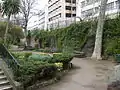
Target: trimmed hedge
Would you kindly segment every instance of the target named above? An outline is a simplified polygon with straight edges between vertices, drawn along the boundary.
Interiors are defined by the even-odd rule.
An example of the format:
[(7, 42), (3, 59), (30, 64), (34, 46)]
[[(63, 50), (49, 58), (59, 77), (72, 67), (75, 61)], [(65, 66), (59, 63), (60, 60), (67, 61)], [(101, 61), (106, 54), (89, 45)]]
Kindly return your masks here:
[(57, 71), (62, 70), (61, 67), (61, 65), (63, 69), (67, 69), (69, 65), (69, 62), (72, 60), (73, 56), (74, 55), (63, 53), (57, 54), (53, 54), (53, 57), (49, 55), (45, 54), (40, 54), (24, 53), (13, 53), (13, 54), (18, 60), (21, 66), (20, 67), (15, 73), (14, 71), (15, 76), (15, 80), (20, 82), (23, 83), (24, 86), (27, 87), (34, 84), (36, 81), (48, 78), (51, 78), (55, 76)]
[(63, 54), (53, 54), (53, 62), (59, 62), (64, 63), (68, 63), (73, 59), (73, 55), (71, 54), (61, 53)]
[(30, 60), (32, 61), (29, 61), (25, 62), (27, 61), (22, 61), (22, 64), (18, 70), (15, 74), (15, 80), (21, 82), (22, 82), (22, 83), (25, 87), (29, 86), (33, 84), (39, 80), (43, 80), (41, 79), (45, 78), (43, 79), (48, 78), (52, 78), (54, 75), (55, 77), (55, 75), (57, 71), (57, 67), (53, 64), (51, 64), (39, 61), (34, 61)]
[(33, 59), (29, 60), (28, 58), (33, 54), (29, 53), (14, 53), (12, 54), (16, 57), (20, 64), (21, 65), (19, 69), (15, 72), (14, 71), (15, 79), (16, 81), (20, 82), (25, 86), (23, 87), (27, 87), (34, 84), (36, 82), (40, 80), (54, 77), (56, 75), (57, 69), (56, 65), (53, 63), (44, 62), (40, 60), (31, 60)]

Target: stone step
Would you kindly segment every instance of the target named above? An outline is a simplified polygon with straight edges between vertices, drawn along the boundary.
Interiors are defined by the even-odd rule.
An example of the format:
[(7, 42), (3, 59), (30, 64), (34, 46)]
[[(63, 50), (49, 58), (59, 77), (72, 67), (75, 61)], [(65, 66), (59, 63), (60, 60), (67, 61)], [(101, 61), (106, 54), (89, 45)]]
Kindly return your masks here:
[(0, 87), (8, 85), (10, 85), (9, 81), (7, 80), (1, 80), (0, 83)]
[(2, 86), (1, 85), (0, 90), (13, 90), (13, 87), (11, 85), (7, 85), (6, 86)]
[(4, 72), (1, 68), (0, 66), (0, 90), (13, 90), (12, 84), (11, 86), (10, 83), (7, 78), (7, 76), (5, 76)]
[(2, 71), (0, 71), (0, 75), (4, 75), (4, 72)]
[(3, 75), (0, 75), (0, 81), (3, 80), (7, 80), (7, 77)]
[(1, 71), (2, 71), (1, 67), (0, 70)]

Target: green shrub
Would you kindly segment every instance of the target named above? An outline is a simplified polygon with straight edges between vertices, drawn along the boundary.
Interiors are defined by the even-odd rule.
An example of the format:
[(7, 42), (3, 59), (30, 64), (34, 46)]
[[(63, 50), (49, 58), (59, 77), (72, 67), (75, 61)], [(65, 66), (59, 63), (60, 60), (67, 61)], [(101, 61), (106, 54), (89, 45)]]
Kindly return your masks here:
[[(43, 30), (33, 30), (33, 36), (34, 36), (38, 39), (40, 39), (43, 47), (44, 48), (46, 47), (44, 46), (48, 47), (53, 48), (51, 47), (56, 47), (57, 49), (62, 51), (64, 48), (65, 52), (66, 50), (65, 50), (67, 46), (67, 49), (69, 48), (71, 50), (67, 50), (68, 51), (72, 52), (74, 49), (75, 48), (79, 48), (81, 49), (86, 41), (88, 37), (89, 34), (90, 36), (89, 31), (92, 29), (94, 31), (96, 27), (96, 22), (92, 21), (88, 21), (86, 22), (76, 23), (69, 26), (65, 28), (61, 28), (56, 30), (47, 31)], [(47, 42), (49, 45), (46, 46), (46, 44)], [(47, 52), (49, 52), (48, 50)]]
[(57, 62), (68, 63), (73, 59), (73, 55), (69, 54), (64, 53), (60, 54), (53, 54), (53, 62)]
[[(7, 44), (14, 44), (19, 45), (20, 41), (19, 43), (20, 39), (24, 38), (24, 34), (22, 28), (20, 26), (14, 25), (11, 23), (10, 22), (9, 27), (7, 38)], [(4, 39), (4, 36), (6, 28), (6, 22), (1, 22), (0, 20), (0, 38), (3, 39)]]
[(119, 37), (120, 33), (120, 24), (119, 26), (120, 22), (120, 17), (118, 17), (114, 19), (110, 19), (106, 20), (104, 27), (103, 43), (103, 54), (106, 54), (111, 56), (115, 54), (120, 54), (120, 35)]
[(32, 53), (30, 52), (27, 52), (27, 54), (26, 52), (24, 56), (27, 60), (28, 57), (32, 55)]
[(44, 55), (39, 54), (23, 53), (12, 53), (17, 59), (20, 63), (20, 66), (17, 71), (14, 72), (15, 78), (16, 81), (20, 82), (26, 87), (27, 87), (34, 84), (38, 81), (43, 79), (47, 79), (51, 78), (55, 76), (57, 71), (60, 70), (65, 69), (63, 68), (67, 66), (68, 68), (68, 63), (72, 60), (73, 56), (73, 55), (68, 53), (64, 53), (54, 54), (52, 58), (51, 56), (44, 54), (46, 55), (42, 54)]
[(45, 62), (30, 60), (31, 61), (26, 61), (22, 60), (21, 63), (22, 64), (18, 70), (17, 69), (17, 73), (13, 73), (15, 74), (15, 80), (20, 82), (26, 87), (31, 85), (38, 81), (43, 79), (44, 77), (44, 79), (49, 78), (51, 78), (56, 74), (57, 70), (56, 66), (54, 64), (50, 64)]
[(52, 59), (52, 57), (48, 55), (38, 54), (34, 54), (30, 56), (29, 56), (28, 60), (36, 60), (40, 61), (47, 62)]

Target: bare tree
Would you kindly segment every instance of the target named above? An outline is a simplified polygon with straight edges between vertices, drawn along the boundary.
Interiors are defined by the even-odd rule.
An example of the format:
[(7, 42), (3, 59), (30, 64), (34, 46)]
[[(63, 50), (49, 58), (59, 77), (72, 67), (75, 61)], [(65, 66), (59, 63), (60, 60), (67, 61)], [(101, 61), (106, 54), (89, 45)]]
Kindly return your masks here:
[(32, 15), (33, 17), (35, 13), (33, 12), (34, 10), (33, 11), (34, 7), (34, 6), (36, 2), (36, 0), (21, 0), (21, 12), (23, 16), (24, 20), (23, 28), (25, 32), (25, 37), (27, 37), (27, 29), (29, 20), (32, 18)]
[(105, 17), (105, 14), (107, 2), (109, 0), (101, 0), (100, 12), (99, 15), (98, 20), (98, 24), (96, 34), (96, 38), (94, 50), (92, 57), (92, 58), (101, 59), (103, 59), (101, 57), (102, 47), (102, 43), (103, 29)]

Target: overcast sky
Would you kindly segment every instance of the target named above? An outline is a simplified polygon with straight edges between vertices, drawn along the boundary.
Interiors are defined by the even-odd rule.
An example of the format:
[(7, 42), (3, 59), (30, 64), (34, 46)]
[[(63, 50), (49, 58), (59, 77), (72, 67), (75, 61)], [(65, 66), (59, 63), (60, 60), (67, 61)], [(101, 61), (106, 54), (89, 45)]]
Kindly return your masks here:
[[(47, 0), (36, 0), (36, 3), (34, 8), (36, 12), (37, 12), (43, 9), (47, 3), (49, 1)], [(34, 21), (38, 18), (34, 16), (34, 17), (31, 18), (28, 25), (28, 28), (31, 28), (33, 26), (34, 22)]]

